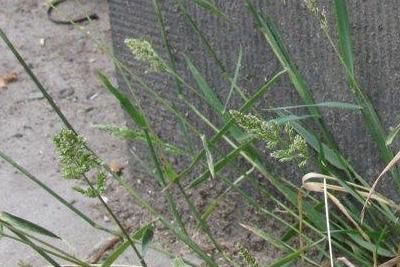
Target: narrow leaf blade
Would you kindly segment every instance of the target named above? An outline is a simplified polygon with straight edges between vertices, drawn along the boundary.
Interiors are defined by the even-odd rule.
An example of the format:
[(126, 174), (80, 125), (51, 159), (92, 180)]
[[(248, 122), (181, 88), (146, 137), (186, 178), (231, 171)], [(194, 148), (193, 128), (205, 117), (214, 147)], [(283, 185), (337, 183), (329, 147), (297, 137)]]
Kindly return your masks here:
[[(126, 250), (130, 245), (130, 244), (129, 240), (126, 240), (116, 248), (107, 258), (100, 267), (110, 267), (117, 259), (123, 255)], [(144, 235), (146, 230), (150, 227), (152, 226), (148, 225), (145, 225), (145, 226), (136, 231), (131, 237), (134, 240), (138, 240), (142, 239)]]
[(194, 3), (201, 7), (205, 10), (216, 16), (221, 17), (225, 19), (228, 19), (228, 17), (213, 3), (207, 0), (193, 0)]
[(205, 135), (202, 135), (201, 138), (203, 145), (203, 146), (205, 150), (207, 160), (207, 164), (212, 178), (215, 178), (214, 163), (213, 158), (211, 152), (208, 147)]
[(183, 258), (179, 257), (175, 258), (175, 259), (173, 263), (173, 267), (189, 267), (189, 265), (188, 265), (184, 262)]
[(344, 61), (349, 71), (354, 75), (354, 64), (353, 47), (351, 38), (350, 27), (347, 9), (346, 5), (345, 0), (335, 0), (335, 7), (337, 19), (337, 25), (341, 51)]
[(187, 57), (186, 62), (199, 88), (206, 99), (206, 100), (218, 113), (222, 114), (224, 110), (224, 106), (221, 102), (219, 98), (216, 94), (214, 90), (209, 86), (207, 82), (190, 60)]
[(3, 212), (0, 213), (0, 220), (1, 220), (13, 226), (18, 229), (23, 230), (30, 232), (36, 233), (50, 237), (54, 238), (61, 239), (60, 237), (48, 230), (34, 223), (24, 219), (3, 211)]
[(105, 88), (109, 90), (117, 99), (126, 112), (129, 114), (132, 119), (139, 127), (143, 128), (147, 128), (147, 124), (144, 117), (143, 113), (138, 110), (130, 101), (127, 96), (120, 92), (120, 89), (117, 88), (113, 86), (111, 82), (107, 77), (107, 76), (100, 72), (97, 72), (97, 74)]
[(386, 145), (391, 145), (392, 143), (395, 139), (398, 134), (399, 134), (400, 130), (400, 124), (396, 126), (388, 135), (386, 141)]
[(142, 256), (144, 257), (153, 239), (154, 234), (153, 227), (153, 226), (149, 225), (151, 226), (146, 227), (143, 233), (142, 240)]

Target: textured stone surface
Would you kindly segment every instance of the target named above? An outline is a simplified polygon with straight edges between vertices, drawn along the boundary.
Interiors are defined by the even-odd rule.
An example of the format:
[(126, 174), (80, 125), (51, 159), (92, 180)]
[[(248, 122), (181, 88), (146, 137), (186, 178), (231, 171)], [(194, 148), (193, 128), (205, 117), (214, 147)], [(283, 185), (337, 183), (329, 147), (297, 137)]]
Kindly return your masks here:
[[(400, 22), (398, 2), (394, 0), (384, 1), (358, 1), (348, 1), (355, 49), (357, 77), (371, 99), (383, 121), (386, 129), (399, 123), (400, 119), (398, 102), (400, 95), (398, 88), (400, 63), (398, 51), (400, 44), (398, 26)], [(302, 1), (292, 1), (254, 1), (256, 5), (273, 18), (280, 30), (289, 50), (313, 92), (317, 102), (328, 101), (354, 102), (345, 81), (343, 70), (332, 50), (319, 28), (319, 24), (309, 13)], [(240, 45), (243, 49), (244, 55), (239, 84), (251, 93), (281, 68), (271, 50), (259, 32), (255, 29), (254, 22), (243, 1), (220, 1), (214, 1), (231, 19), (231, 24), (209, 14), (200, 8), (189, 4), (189, 9), (194, 19), (209, 40), (227, 71), (233, 75)], [(128, 37), (145, 37), (151, 40), (161, 55), (166, 56), (155, 14), (151, 1), (145, 0), (128, 1), (122, 0), (110, 0), (110, 6), (114, 51), (117, 57), (129, 63), (133, 70), (140, 72), (144, 69), (124, 46), (123, 40)], [(188, 81), (192, 79), (184, 63), (184, 56), (189, 56), (224, 100), (227, 96), (230, 83), (222, 78), (221, 71), (202, 45), (197, 34), (188, 25), (172, 0), (161, 1), (169, 36), (178, 65), (178, 70)], [(371, 140), (360, 115), (346, 111), (324, 110), (324, 114), (342, 149), (359, 173), (370, 179), (376, 177), (384, 166), (376, 147)], [(182, 138), (178, 132), (176, 123), (148, 97), (144, 97), (143, 104), (152, 116), (162, 138), (179, 143)], [(263, 99), (261, 107), (265, 107), (301, 103), (295, 90), (286, 77)], [(168, 99), (181, 106), (175, 96), (175, 84), (161, 75), (146, 75), (146, 81)], [(331, 31), (335, 30), (332, 1), (321, 1), (329, 17)], [(194, 99), (200, 109), (210, 116), (214, 117), (210, 108)], [(395, 194), (387, 178), (386, 191)], [(119, 82), (125, 87), (120, 76)]]

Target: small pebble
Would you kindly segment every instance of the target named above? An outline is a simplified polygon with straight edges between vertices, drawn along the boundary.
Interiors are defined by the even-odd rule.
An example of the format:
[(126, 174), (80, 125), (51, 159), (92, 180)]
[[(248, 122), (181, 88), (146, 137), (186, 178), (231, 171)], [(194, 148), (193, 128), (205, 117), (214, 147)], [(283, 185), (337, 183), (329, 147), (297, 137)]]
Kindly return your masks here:
[(87, 113), (88, 113), (94, 110), (96, 108), (92, 107), (89, 107), (84, 110), (86, 114)]
[(75, 92), (73, 88), (66, 88), (61, 90), (60, 89), (58, 96), (59, 94), (59, 97), (63, 99), (64, 98), (68, 97), (74, 94)]
[(39, 100), (44, 98), (43, 94), (40, 92), (32, 92), (28, 94), (28, 100)]
[(114, 173), (120, 174), (123, 168), (121, 164), (117, 161), (116, 160), (112, 160), (110, 163), (109, 168), (110, 166), (111, 171), (116, 172)]
[(93, 93), (86, 96), (87, 100), (93, 100), (98, 97), (99, 93), (97, 92), (95, 93)]
[(41, 47), (44, 47), (46, 43), (46, 42), (45, 38), (41, 38), (39, 41)]
[(109, 199), (105, 196), (101, 196), (105, 203), (107, 204), (109, 201)]

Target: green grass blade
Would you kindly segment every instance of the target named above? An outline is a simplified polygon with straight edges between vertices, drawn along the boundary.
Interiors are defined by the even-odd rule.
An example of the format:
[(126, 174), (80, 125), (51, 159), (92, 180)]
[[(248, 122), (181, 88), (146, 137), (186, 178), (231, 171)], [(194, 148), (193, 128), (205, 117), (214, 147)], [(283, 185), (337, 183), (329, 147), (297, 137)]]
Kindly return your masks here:
[[(99, 129), (112, 135), (118, 138), (128, 140), (145, 142), (146, 140), (144, 133), (140, 131), (126, 127), (117, 126), (110, 124), (97, 124), (92, 126), (97, 129)], [(157, 137), (158, 136), (151, 135), (152, 141), (163, 148), (167, 153), (177, 155), (187, 155), (187, 153), (180, 148), (172, 144), (166, 142)]]
[(224, 18), (226, 20), (228, 20), (228, 18), (221, 9), (216, 6), (215, 4), (210, 1), (206, 0), (192, 0), (193, 2), (202, 8), (206, 11), (216, 16)]
[(145, 228), (141, 238), (142, 242), (141, 246), (142, 248), (142, 253), (143, 257), (145, 256), (148, 249), (153, 239), (154, 233), (154, 228), (151, 224), (150, 226)]
[[(247, 141), (248, 142), (242, 144), (226, 155), (214, 165), (214, 172), (217, 173), (239, 156), (242, 152), (248, 145), (252, 143), (253, 139), (252, 137), (251, 139)], [(189, 184), (189, 188), (193, 188), (199, 185), (205, 181), (211, 174), (210, 170), (208, 170), (196, 178)]]
[(353, 47), (351, 38), (350, 27), (347, 8), (345, 0), (335, 0), (335, 8), (337, 20), (337, 25), (338, 29), (341, 52), (343, 59), (351, 75), (354, 75), (354, 64)]
[(213, 89), (211, 89), (207, 82), (190, 60), (189, 58), (186, 58), (186, 62), (194, 78), (197, 83), (199, 88), (202, 92), (206, 100), (209, 104), (211, 106), (220, 114), (223, 114), (224, 109), (224, 105), (221, 102), (219, 98)]
[(207, 142), (205, 135), (202, 135), (201, 138), (203, 145), (203, 146), (205, 150), (207, 162), (208, 168), (212, 178), (215, 178), (214, 163), (213, 157), (211, 153), (211, 152), (208, 147)]
[(355, 243), (371, 252), (377, 251), (376, 252), (378, 255), (390, 258), (394, 257), (397, 253), (384, 248), (378, 245), (371, 244), (371, 243), (364, 240), (358, 236), (354, 235), (349, 235), (350, 237)]
[[(37, 237), (33, 235), (26, 232), (23, 232), (24, 236), (31, 240), (38, 246), (39, 246), (46, 252), (52, 255), (65, 260), (78, 264), (83, 267), (91, 267), (89, 264), (70, 254), (61, 248), (56, 247), (56, 246)], [(20, 239), (13, 239), (20, 242), (26, 243)], [(6, 237), (10, 237), (9, 235)]]
[(62, 239), (60, 237), (48, 230), (34, 223), (22, 218), (18, 217), (7, 212), (4, 211), (0, 213), (0, 220), (5, 222), (9, 224), (18, 229), (39, 234), (58, 239)]
[(61, 265), (59, 264), (52, 258), (41, 248), (34, 243), (21, 232), (17, 229), (11, 226), (12, 227), (6, 227), (17, 236), (26, 244), (29, 246), (45, 259), (45, 260), (51, 264), (56, 267), (61, 267)]
[(264, 240), (271, 244), (275, 247), (283, 251), (285, 251), (287, 252), (291, 250), (288, 247), (287, 243), (283, 242), (277, 238), (273, 236), (272, 235), (271, 233), (267, 232), (252, 226), (240, 223), (241, 226), (245, 229), (258, 236)]
[[(102, 264), (101, 267), (109, 267), (120, 257), (121, 257), (126, 250), (130, 245), (130, 244), (128, 240), (124, 240), (124, 242), (117, 247), (106, 259)], [(145, 232), (145, 230), (152, 226), (148, 224), (141, 228), (136, 231), (131, 237), (132, 240), (139, 240), (143, 238)], [(142, 255), (144, 255), (143, 252)]]
[(188, 265), (184, 262), (183, 258), (179, 257), (175, 258), (175, 259), (173, 263), (173, 267), (189, 267), (189, 265)]
[(293, 122), (298, 121), (309, 119), (315, 117), (314, 115), (305, 115), (301, 116), (291, 115), (286, 115), (288, 116), (283, 116), (278, 118), (272, 119), (278, 123), (278, 124), (283, 125), (289, 122)]
[(236, 87), (237, 80), (239, 75), (239, 72), (241, 67), (241, 63), (243, 55), (242, 47), (240, 47), (239, 52), (239, 53), (236, 65), (234, 76), (231, 82), (231, 87), (226, 100), (225, 102), (223, 114), (226, 110), (229, 102), (231, 98), (233, 91)]
[[(93, 266), (83, 261), (78, 259), (71, 255), (65, 255), (68, 254), (63, 251), (58, 250), (58, 252), (56, 252), (47, 248), (35, 244), (39, 249), (48, 254), (56, 257), (67, 262), (75, 264), (78, 266), (87, 267), (93, 267)], [(13, 240), (21, 243), (25, 245), (30, 246), (31, 245), (27, 242), (19, 238), (9, 235), (6, 234), (3, 236)]]
[(265, 109), (263, 110), (269, 111), (288, 110), (293, 109), (306, 108), (311, 106), (318, 107), (328, 108), (339, 109), (354, 111), (358, 111), (362, 109), (362, 107), (361, 106), (349, 103), (340, 102), (336, 102), (332, 101), (334, 102), (323, 102), (315, 104), (309, 105), (300, 105), (288, 106), (273, 108)]
[(400, 130), (400, 124), (396, 126), (388, 135), (386, 141), (386, 145), (391, 145), (392, 143), (395, 139), (398, 134), (399, 134)]
[(116, 98), (124, 109), (130, 116), (131, 118), (137, 125), (138, 126), (142, 128), (147, 128), (147, 124), (143, 115), (141, 111), (131, 103), (127, 96), (126, 96), (117, 88), (113, 86), (111, 82), (107, 77), (106, 75), (100, 72), (96, 72), (98, 76), (105, 88), (109, 90)]

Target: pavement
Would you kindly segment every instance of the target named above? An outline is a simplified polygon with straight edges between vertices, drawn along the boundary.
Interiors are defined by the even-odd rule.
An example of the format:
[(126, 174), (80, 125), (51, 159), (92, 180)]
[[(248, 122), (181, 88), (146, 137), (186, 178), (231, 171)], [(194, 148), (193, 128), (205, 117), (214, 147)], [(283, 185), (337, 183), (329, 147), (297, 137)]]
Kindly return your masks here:
[[(113, 74), (113, 64), (84, 33), (70, 25), (58, 25), (48, 21), (46, 13), (47, 8), (43, 1), (21, 0), (1, 0), (0, 25), (31, 67), (76, 129), (86, 137), (90, 146), (108, 162), (115, 160), (124, 165), (128, 161), (123, 141), (114, 140), (106, 134), (92, 128), (91, 124), (108, 123), (124, 125), (124, 117), (118, 104), (101, 86), (94, 73), (98, 68), (109, 74)], [(7, 154), (47, 185), (96, 221), (106, 226), (113, 227), (109, 219), (94, 200), (88, 199), (71, 189), (77, 181), (65, 181), (62, 177), (52, 141), (53, 136), (62, 129), (63, 125), (9, 50), (1, 42), (0, 47), (0, 77), (16, 72), (16, 80), (8, 84), (6, 88), (0, 88), (0, 150)], [(56, 244), (84, 259), (94, 247), (109, 237), (104, 232), (96, 231), (43, 190), (19, 173), (4, 161), (0, 161), (0, 211), (6, 211), (34, 222), (52, 231), (64, 239)], [(35, 266), (44, 266), (45, 262), (29, 248), (3, 237), (0, 241), (0, 266), (11, 267), (23, 262)], [(90, 25), (85, 25), (85, 30), (109, 44), (110, 40), (110, 31), (107, 0), (99, 1), (83, 1), (87, 10), (94, 10), (101, 18)], [(76, 16), (81, 12), (83, 7), (74, 5), (75, 1), (68, 1), (60, 6), (66, 16)], [(170, 260), (150, 250), (149, 257), (149, 266), (168, 266)], [(134, 264), (138, 261), (128, 254), (120, 261), (125, 264)]]

